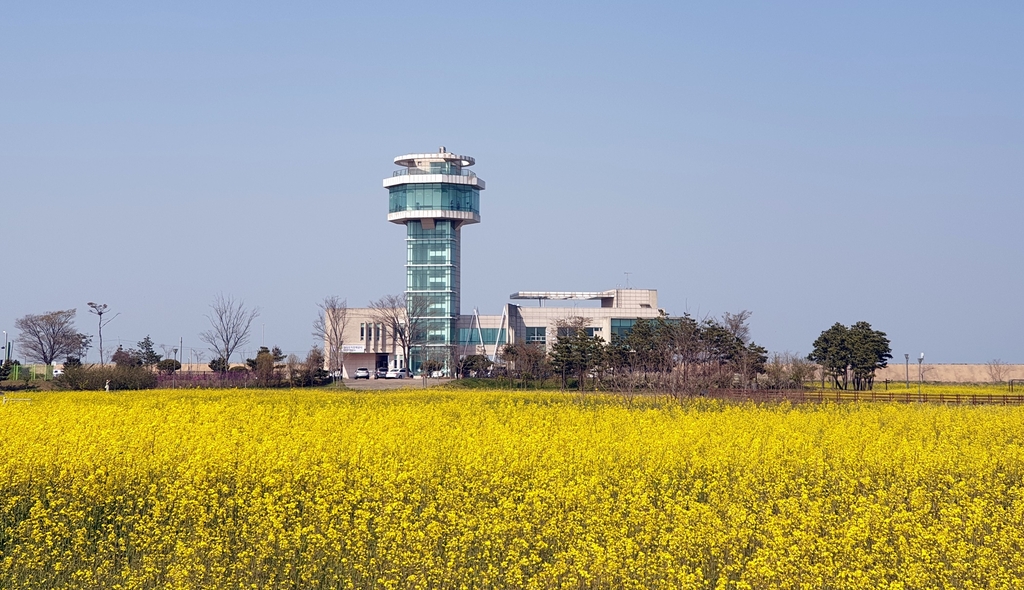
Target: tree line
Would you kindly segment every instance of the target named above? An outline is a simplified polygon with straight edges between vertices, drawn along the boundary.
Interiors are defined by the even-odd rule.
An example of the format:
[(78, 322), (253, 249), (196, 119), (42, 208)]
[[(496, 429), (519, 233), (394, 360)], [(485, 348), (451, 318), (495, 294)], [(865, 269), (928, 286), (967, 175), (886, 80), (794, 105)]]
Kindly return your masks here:
[(573, 387), (581, 391), (588, 389), (607, 389), (629, 394), (645, 391), (654, 391), (678, 395), (691, 395), (722, 387), (752, 387), (758, 374), (763, 373), (768, 359), (767, 350), (749, 339), (748, 311), (726, 315), (721, 318), (696, 319), (688, 314), (678, 317), (661, 316), (654, 319), (637, 319), (624, 335), (613, 335), (610, 342), (588, 329), (590, 317), (570, 317), (556, 322), (556, 339), (547, 354), (541, 346), (528, 343), (507, 344), (500, 353), (507, 375), (525, 385), (531, 380), (556, 377), (564, 388)]
[[(772, 354), (750, 339), (749, 311), (723, 314), (722, 318), (684, 316), (636, 320), (629, 330), (606, 341), (589, 327), (589, 317), (568, 317), (556, 323), (556, 338), (548, 351), (543, 344), (516, 342), (502, 346), (493, 360), (481, 355), (458, 356), (455, 347), (440, 352), (445, 358), (423, 358), (421, 368), (428, 373), (447, 366), (455, 376), (501, 375), (526, 387), (530, 382), (556, 378), (563, 388), (612, 390), (629, 394), (652, 390), (677, 395), (693, 395), (717, 388), (752, 388), (783, 389), (801, 387), (818, 374), (837, 388), (872, 389), (875, 373), (892, 358), (888, 337), (862, 321), (847, 327), (839, 323), (820, 333), (807, 357), (785, 353)], [(343, 345), (348, 319), (347, 302), (333, 295), (318, 303), (312, 335), (325, 346), (314, 345), (305, 359), (282, 353), (278, 347), (263, 347), (242, 365), (231, 367), (229, 359), (250, 340), (251, 327), (261, 310), (246, 307), (243, 301), (222, 294), (215, 297), (206, 316), (211, 327), (198, 335), (214, 355), (208, 366), (216, 373), (243, 372), (252, 375), (258, 387), (317, 385), (340, 377), (344, 360)], [(26, 315), (14, 322), (19, 331), (16, 342), (26, 359), (49, 365), (63, 357), (67, 382), (75, 377), (92, 387), (99, 377), (85, 378), (89, 369), (80, 362), (92, 345), (92, 336), (78, 331), (74, 324), (76, 309)], [(373, 318), (384, 326), (397, 349), (409, 360), (414, 347), (424, 344), (421, 323), (427, 315), (427, 302), (401, 295), (390, 295), (369, 303)], [(119, 348), (109, 356), (119, 380), (139, 384), (149, 381), (130, 371), (134, 369), (170, 375), (181, 369), (177, 347), (164, 347), (164, 355), (157, 353), (148, 334), (135, 348)], [(96, 316), (102, 362), (102, 330), (113, 318), (107, 305), (89, 302), (90, 311)], [(10, 370), (8, 361), (0, 369), (0, 379)]]

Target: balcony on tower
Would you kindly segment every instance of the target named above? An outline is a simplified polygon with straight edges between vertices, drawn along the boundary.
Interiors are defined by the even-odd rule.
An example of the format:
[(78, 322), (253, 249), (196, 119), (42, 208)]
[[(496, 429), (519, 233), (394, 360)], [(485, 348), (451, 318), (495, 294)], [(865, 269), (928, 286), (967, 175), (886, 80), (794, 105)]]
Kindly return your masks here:
[(475, 164), (473, 157), (449, 153), (443, 147), (436, 153), (408, 154), (396, 157), (393, 162), (401, 168), (383, 181), (383, 186), (389, 190), (389, 209), (388, 220), (394, 223), (405, 224), (411, 220), (419, 220), (428, 228), (433, 226), (436, 220), (451, 220), (458, 226), (480, 222), (479, 191), (486, 188), (485, 182), (467, 168)]

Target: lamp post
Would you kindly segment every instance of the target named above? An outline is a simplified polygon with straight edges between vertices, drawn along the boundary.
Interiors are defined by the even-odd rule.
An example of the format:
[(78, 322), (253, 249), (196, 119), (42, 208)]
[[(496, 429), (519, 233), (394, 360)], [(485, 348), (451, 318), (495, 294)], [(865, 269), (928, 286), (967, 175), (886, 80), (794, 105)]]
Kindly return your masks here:
[(906, 375), (906, 388), (909, 389), (909, 353), (905, 353)]
[(925, 357), (924, 353), (922, 352), (919, 357), (918, 361), (919, 365), (919, 401), (923, 401), (921, 389), (921, 385), (923, 374), (922, 364)]

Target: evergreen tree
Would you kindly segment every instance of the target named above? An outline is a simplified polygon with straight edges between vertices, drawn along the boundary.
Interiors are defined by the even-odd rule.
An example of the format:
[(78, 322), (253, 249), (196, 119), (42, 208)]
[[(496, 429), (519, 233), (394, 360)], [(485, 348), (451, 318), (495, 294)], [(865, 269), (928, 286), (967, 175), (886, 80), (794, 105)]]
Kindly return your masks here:
[(151, 366), (155, 365), (161, 361), (162, 355), (157, 354), (154, 349), (154, 345), (149, 335), (148, 335), (142, 340), (137, 343), (138, 349), (138, 356), (143, 366)]

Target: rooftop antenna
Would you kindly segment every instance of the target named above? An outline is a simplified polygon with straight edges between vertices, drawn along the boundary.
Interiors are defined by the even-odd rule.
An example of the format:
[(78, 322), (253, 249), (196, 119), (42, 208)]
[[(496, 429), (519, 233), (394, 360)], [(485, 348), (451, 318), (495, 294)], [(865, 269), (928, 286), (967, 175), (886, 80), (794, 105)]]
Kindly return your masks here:
[(628, 289), (630, 288), (629, 283), (629, 275), (633, 273), (629, 272), (624, 272), (624, 273), (626, 276), (626, 289)]

